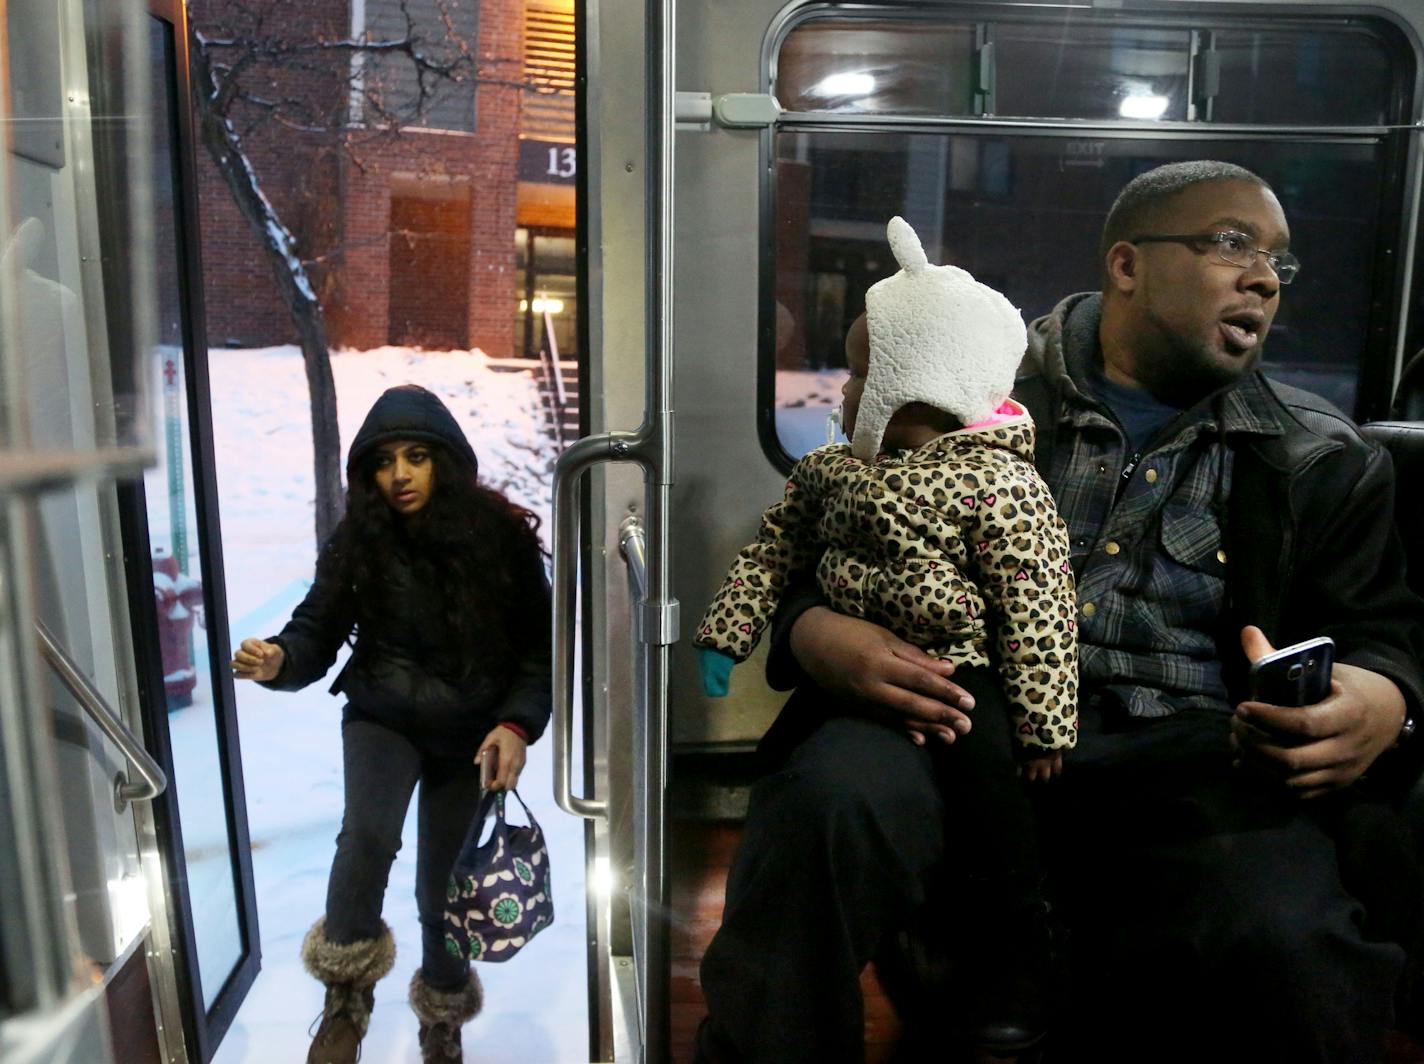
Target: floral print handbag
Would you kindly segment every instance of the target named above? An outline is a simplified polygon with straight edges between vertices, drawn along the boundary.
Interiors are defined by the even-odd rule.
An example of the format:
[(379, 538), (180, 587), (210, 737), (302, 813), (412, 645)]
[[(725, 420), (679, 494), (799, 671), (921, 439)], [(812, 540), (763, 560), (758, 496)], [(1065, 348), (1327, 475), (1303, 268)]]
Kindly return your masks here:
[[(445, 947), (450, 954), (473, 961), (501, 962), (513, 956), (553, 920), (549, 856), (542, 830), (515, 790), (514, 795), (525, 813), (529, 826), (510, 826), (505, 819), (505, 792), (486, 792), (449, 876), (445, 914)], [(483, 844), (479, 841), (491, 810), (495, 813), (493, 832)]]

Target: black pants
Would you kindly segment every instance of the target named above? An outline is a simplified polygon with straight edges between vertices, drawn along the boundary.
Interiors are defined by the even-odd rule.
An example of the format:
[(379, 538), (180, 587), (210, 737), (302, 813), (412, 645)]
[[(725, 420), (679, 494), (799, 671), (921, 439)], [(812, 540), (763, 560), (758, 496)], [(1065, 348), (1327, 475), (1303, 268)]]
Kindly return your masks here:
[(1080, 741), (1059, 788), (1042, 792), (1037, 802), (1054, 886), (1074, 926), (1075, 994), (1057, 1037), (1063, 1060), (1089, 1055), (1103, 1061), (1281, 1060), (1357, 1064), (1378, 1060), (1390, 1025), (1412, 919), (1391, 911), (1420, 893), (1417, 862), (1396, 814), (1359, 787), (1305, 803), (1291, 796), (1276, 783), (1231, 768), (1228, 716), (1214, 711), (1187, 711), (1159, 721), (1137, 721), (1090, 710), (1081, 713)]
[[(1078, 993), (1051, 1038), (1063, 1061), (1278, 1060), (1356, 1064), (1378, 1059), (1404, 957), (1399, 945), (1370, 939), (1362, 906), (1344, 887), (1328, 808), (1316, 812), (1230, 770), (1224, 715), (1199, 715), (1112, 732), (1095, 726), (1089, 711), (1080, 748), (1060, 779), (1038, 791), (1049, 878), (1069, 910)], [(701, 966), (712, 1029), (747, 1061), (853, 1061), (862, 1059), (863, 1018), (857, 977), (882, 937), (923, 904), (936, 865), (956, 861), (955, 832), (985, 813), (980, 804), (946, 802), (932, 758), (893, 730), (870, 721), (841, 717), (822, 722), (753, 792), (744, 837), (729, 878), (724, 921)], [(950, 935), (975, 916), (950, 910)], [(946, 1022), (956, 1003), (952, 996), (932, 1022)]]
[(852, 1060), (860, 1057), (863, 1021), (859, 976), (884, 934), (903, 925), (925, 902), (963, 915), (980, 939), (986, 922), (1006, 919), (1038, 900), (1041, 874), (1033, 813), (1015, 771), (1008, 715), (995, 673), (986, 669), (962, 669), (954, 679), (976, 696), (975, 729), (951, 745), (932, 739), (923, 747), (914, 746), (902, 731), (852, 715), (826, 717), (827, 698), (816, 690), (799, 689), (769, 739), (774, 747), (793, 746), (783, 764), (755, 787), (742, 843), (729, 875), (724, 919), (702, 962), (702, 983), (716, 1027), (751, 1061)]
[(465, 984), (467, 963), (445, 951), (442, 922), (448, 876), (479, 803), (479, 769), (473, 762), (473, 749), (453, 757), (434, 743), (418, 743), (404, 733), (348, 713), (342, 725), (345, 807), (329, 882), (326, 906), (326, 935), (331, 942), (347, 943), (374, 938), (381, 932), (381, 912), (391, 864), (400, 848), (402, 828), (413, 789), (420, 782), (417, 847), (416, 895), (422, 931), (422, 967), (426, 982), (437, 989), (455, 989)]

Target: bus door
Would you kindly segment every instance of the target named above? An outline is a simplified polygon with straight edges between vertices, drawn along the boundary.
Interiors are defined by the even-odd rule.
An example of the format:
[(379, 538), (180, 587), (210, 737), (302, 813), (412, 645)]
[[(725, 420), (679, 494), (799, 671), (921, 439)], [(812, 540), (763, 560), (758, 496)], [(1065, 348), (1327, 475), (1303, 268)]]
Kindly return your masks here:
[[(136, 475), (151, 458), (146, 389), (133, 354), (147, 337), (146, 112), (136, 96), (138, 12), (128, 8), (19, 0), (6, 6), (0, 30), (0, 347), (0, 1007), (0, 1057), (8, 1061), (110, 1061), (137, 1047), (136, 1060), (152, 1059), (159, 1046), (149, 994), (150, 898), (151, 806), (166, 780), (142, 744), (126, 623), (126, 595), (114, 481)], [(123, 180), (106, 182), (97, 161), (107, 149), (119, 151)], [(118, 1000), (133, 993), (141, 1008), (133, 1025), (118, 1019)], [(135, 239), (117, 244), (106, 225), (123, 227)]]
[(202, 308), (194, 303), (194, 256), (181, 3), (162, 3), (151, 18), (139, 1), (99, 5), (76, 0), (11, 0), (0, 28), (0, 116), (7, 136), (0, 157), (0, 645), (0, 961), (0, 1056), (7, 1060), (151, 1062), (209, 1059), (257, 969), (256, 925), (231, 694), (202, 362), (197, 358)]
[(561, 808), (586, 818), (591, 1060), (660, 1061), (667, 1057), (668, 927), (663, 803), (666, 783), (667, 670), (671, 648), (679, 637), (678, 604), (670, 594), (669, 501), (673, 472), (672, 361), (672, 1), (650, 0), (645, 6), (588, 0), (581, 13), (579, 238), (584, 319), (585, 435), (560, 458), (554, 485), (555, 707), (555, 792)]

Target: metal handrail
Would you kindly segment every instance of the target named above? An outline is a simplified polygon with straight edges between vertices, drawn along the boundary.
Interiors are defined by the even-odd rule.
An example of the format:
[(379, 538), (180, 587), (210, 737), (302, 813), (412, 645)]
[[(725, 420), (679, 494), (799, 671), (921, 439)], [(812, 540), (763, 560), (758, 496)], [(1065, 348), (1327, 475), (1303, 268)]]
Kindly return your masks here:
[(561, 447), (564, 443), (565, 405), (559, 388), (556, 383), (561, 378), (556, 358), (552, 358), (548, 350), (541, 346), (539, 350), (540, 370), (545, 379), (545, 392), (550, 409), (549, 414), (553, 425), (555, 441)]
[(619, 539), (620, 549), (628, 568), (630, 587), (634, 609), (640, 607), (646, 600), (648, 587), (647, 583), (646, 538), (642, 524), (636, 514), (630, 514), (621, 522)]
[(129, 782), (122, 772), (117, 774), (114, 783), (115, 810), (121, 813), (130, 801), (147, 801), (157, 797), (167, 788), (167, 778), (162, 769), (108, 704), (106, 700), (43, 623), (37, 620), (34, 625), (43, 657), (93, 721), (122, 752), (144, 780), (140, 783)]
[(629, 459), (639, 438), (627, 432), (613, 432), (582, 438), (567, 448), (556, 461), (552, 489), (552, 558), (552, 721), (554, 772), (553, 787), (556, 804), (567, 813), (586, 819), (607, 819), (607, 801), (573, 794), (574, 697), (573, 693), (574, 647), (577, 589), (576, 557), (579, 539), (579, 488), (582, 475), (597, 464)]
[(551, 371), (553, 375), (553, 383), (561, 414), (568, 406), (568, 397), (564, 385), (562, 373), (559, 363), (560, 357), (552, 319), (552, 313), (546, 309), (543, 315), (543, 321), (547, 346), (551, 361)]

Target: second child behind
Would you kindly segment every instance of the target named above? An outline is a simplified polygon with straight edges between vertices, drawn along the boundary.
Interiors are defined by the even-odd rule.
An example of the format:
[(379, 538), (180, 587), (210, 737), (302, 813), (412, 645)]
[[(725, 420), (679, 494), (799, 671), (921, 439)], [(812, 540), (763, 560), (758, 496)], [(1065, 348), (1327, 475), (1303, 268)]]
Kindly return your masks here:
[[(1032, 781), (1054, 777), (1076, 738), (1076, 606), (1066, 530), (1033, 464), (1034, 422), (1009, 395), (1026, 340), (1022, 318), (1003, 296), (954, 266), (931, 266), (913, 229), (898, 216), (887, 225), (891, 248), (903, 270), (867, 291), (866, 309), (845, 338), (850, 377), (843, 390), (842, 417), (852, 444), (817, 448), (793, 468), (783, 500), (765, 511), (758, 539), (740, 552), (694, 636), (707, 694), (725, 695), (732, 664), (746, 659), (769, 624), (788, 581), (811, 570), (834, 610), (883, 624), (933, 657), (954, 663), (954, 681), (973, 695), (975, 726), (969, 734), (927, 724), (909, 732), (944, 781), (947, 846), (962, 905), (980, 932), (966, 951), (972, 961), (966, 1022), (976, 1046), (1004, 1054), (1026, 1049), (1044, 1033), (1049, 944), (1033, 815), (1015, 774), (1018, 764)], [(866, 726), (858, 713), (839, 713), (831, 698), (803, 681), (778, 723), (781, 730), (843, 716), (845, 728)], [(743, 927), (724, 923), (703, 964), (715, 967), (720, 952), (757, 948), (759, 914), (750, 913)], [(773, 759), (805, 738), (772, 730), (761, 746)], [(753, 869), (734, 865), (727, 887), (728, 912), (744, 912), (731, 901)], [(829, 1012), (861, 1007), (857, 1000), (815, 1003)], [(709, 1055), (738, 1058), (738, 1047), (725, 1046)]]

